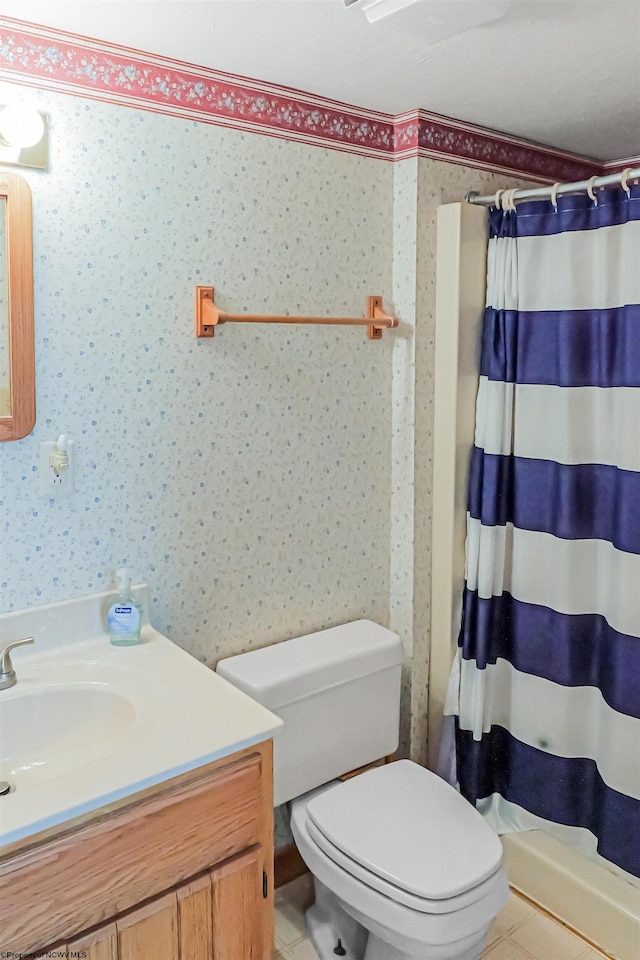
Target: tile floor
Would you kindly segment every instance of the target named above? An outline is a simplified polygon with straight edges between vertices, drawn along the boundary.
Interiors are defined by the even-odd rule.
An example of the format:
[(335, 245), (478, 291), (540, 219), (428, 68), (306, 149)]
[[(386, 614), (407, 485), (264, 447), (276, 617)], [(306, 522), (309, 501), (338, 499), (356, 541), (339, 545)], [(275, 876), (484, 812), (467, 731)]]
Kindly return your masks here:
[[(603, 955), (589, 946), (561, 924), (553, 920), (513, 893), (509, 902), (496, 919), (489, 934), (483, 960), (602, 960)], [(317, 960), (317, 955), (311, 943), (306, 937), (304, 910), (313, 902), (313, 888), (310, 873), (276, 890), (276, 910), (275, 917), (276, 947), (275, 960)]]

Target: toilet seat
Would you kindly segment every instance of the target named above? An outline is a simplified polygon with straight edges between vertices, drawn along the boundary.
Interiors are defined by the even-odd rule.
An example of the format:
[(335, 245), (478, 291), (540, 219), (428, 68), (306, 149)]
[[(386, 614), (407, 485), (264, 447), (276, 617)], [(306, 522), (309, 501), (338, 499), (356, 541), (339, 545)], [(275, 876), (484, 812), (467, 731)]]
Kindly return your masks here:
[(403, 903), (395, 890), (396, 896), (386, 895), (392, 891), (383, 889), (385, 881), (368, 874), (356, 875), (359, 864), (353, 871), (344, 854), (337, 850), (337, 856), (342, 856), (344, 866), (326, 852), (309, 833), (311, 821), (307, 814), (307, 807), (315, 799), (344, 787), (340, 781), (335, 781), (294, 800), (291, 805), (291, 828), (298, 849), (314, 877), (327, 887), (347, 912), (372, 933), (400, 949), (419, 956), (429, 944), (434, 957), (449, 958), (459, 957), (485, 935), (489, 923), (507, 901), (509, 893), (507, 879), (502, 868), (483, 887), (483, 896), (479, 888), (461, 896), (457, 903), (444, 901), (420, 901), (420, 910), (407, 902), (411, 895), (401, 892), (407, 899)]
[(412, 761), (402, 760), (372, 769), (310, 799), (306, 808), (309, 835), (329, 857), (371, 886), (416, 909), (426, 902), (426, 912), (451, 912), (459, 904), (477, 901), (498, 872), (502, 861), (502, 847), (498, 837), (488, 826), (474, 807), (442, 779)]
[(489, 878), (465, 893), (448, 899), (433, 900), (419, 897), (385, 880), (348, 857), (341, 851), (330, 843), (316, 827), (308, 817), (305, 823), (308, 836), (324, 854), (353, 877), (390, 899), (422, 913), (435, 914), (448, 914), (455, 913), (493, 894), (495, 886), (502, 883), (502, 872), (500, 868)]

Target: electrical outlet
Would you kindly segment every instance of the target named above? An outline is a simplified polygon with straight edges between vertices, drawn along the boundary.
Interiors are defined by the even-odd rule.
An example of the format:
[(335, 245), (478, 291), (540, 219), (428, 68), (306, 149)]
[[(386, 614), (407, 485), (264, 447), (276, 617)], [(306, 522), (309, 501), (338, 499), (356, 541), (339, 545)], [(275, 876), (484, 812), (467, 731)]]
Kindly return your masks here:
[(73, 440), (67, 440), (68, 467), (57, 474), (53, 466), (53, 457), (57, 449), (57, 441), (44, 442), (40, 443), (40, 464), (39, 468), (40, 480), (40, 495), (47, 498), (67, 496), (75, 492), (75, 467), (74, 444)]

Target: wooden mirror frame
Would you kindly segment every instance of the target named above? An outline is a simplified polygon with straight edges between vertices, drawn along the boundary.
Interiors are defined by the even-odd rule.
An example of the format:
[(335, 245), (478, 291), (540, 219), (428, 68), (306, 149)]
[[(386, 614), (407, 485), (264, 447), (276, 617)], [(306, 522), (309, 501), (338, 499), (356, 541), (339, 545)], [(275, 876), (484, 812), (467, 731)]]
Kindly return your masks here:
[(21, 439), (28, 435), (34, 427), (36, 418), (35, 393), (34, 301), (33, 286), (32, 213), (31, 191), (27, 181), (17, 174), (0, 170), (0, 198), (6, 199), (6, 251), (8, 303), (10, 416), (0, 417), (0, 442)]

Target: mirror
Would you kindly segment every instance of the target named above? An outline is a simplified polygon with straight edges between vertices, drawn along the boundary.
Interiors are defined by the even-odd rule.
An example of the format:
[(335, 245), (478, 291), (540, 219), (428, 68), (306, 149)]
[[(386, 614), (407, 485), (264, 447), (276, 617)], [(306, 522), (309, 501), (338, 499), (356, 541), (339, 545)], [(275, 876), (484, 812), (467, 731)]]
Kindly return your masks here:
[(9, 417), (11, 412), (9, 365), (8, 284), (6, 254), (6, 197), (0, 197), (0, 417)]
[(17, 174), (0, 171), (0, 441), (17, 440), (31, 432), (35, 423), (35, 365), (33, 311), (33, 269), (31, 191), (25, 179)]

